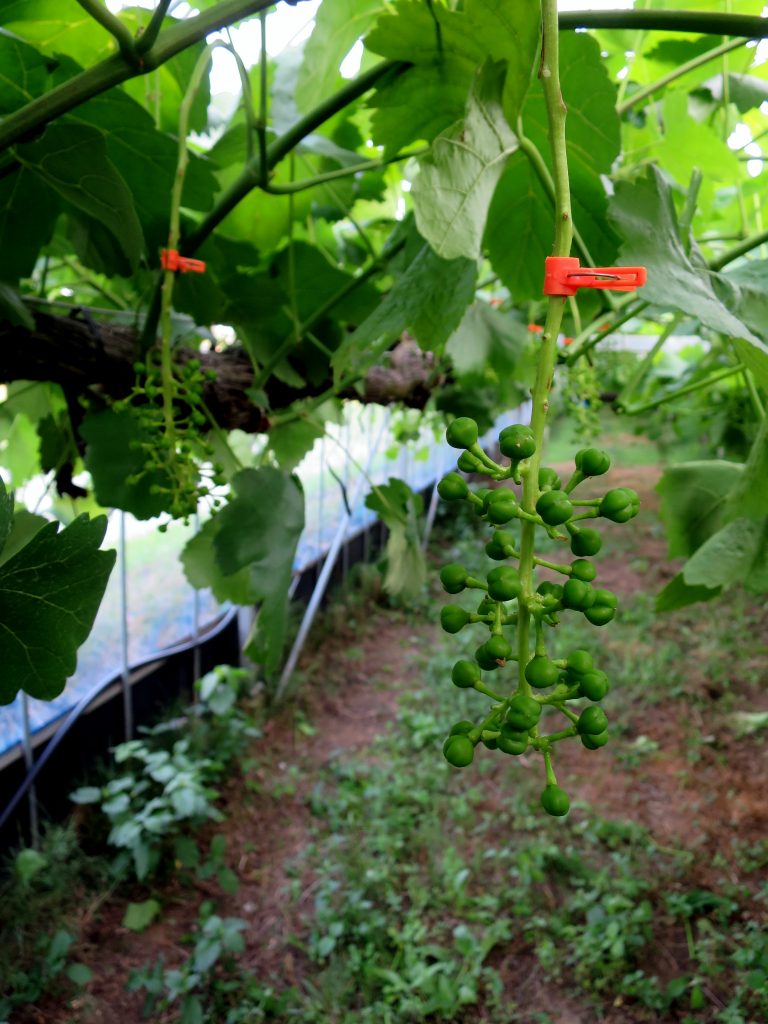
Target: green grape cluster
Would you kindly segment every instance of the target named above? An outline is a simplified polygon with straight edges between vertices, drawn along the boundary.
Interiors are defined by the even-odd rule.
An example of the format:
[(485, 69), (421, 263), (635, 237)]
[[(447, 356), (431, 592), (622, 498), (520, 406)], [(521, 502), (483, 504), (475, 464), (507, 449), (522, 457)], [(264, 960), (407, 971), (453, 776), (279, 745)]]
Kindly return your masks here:
[[(569, 797), (557, 784), (552, 763), (552, 746), (565, 738), (578, 737), (586, 749), (595, 750), (608, 742), (608, 718), (599, 703), (609, 691), (609, 680), (586, 649), (551, 655), (548, 634), (564, 613), (578, 613), (594, 626), (604, 626), (615, 617), (618, 601), (613, 591), (596, 586), (597, 571), (591, 559), (601, 550), (601, 533), (586, 524), (597, 517), (624, 524), (637, 514), (640, 500), (634, 490), (622, 487), (609, 490), (600, 498), (577, 500), (572, 493), (586, 479), (601, 476), (611, 467), (608, 454), (594, 447), (576, 452), (574, 471), (564, 485), (554, 469), (543, 467), (538, 470), (535, 512), (526, 511), (512, 486), (471, 488), (459, 472), (450, 472), (438, 483), (438, 492), (445, 501), (470, 501), (477, 515), (494, 529), (484, 549), (490, 560), (500, 563), (481, 576), (471, 576), (463, 566), (453, 563), (442, 568), (439, 579), (448, 594), (475, 589), (482, 597), (474, 613), (456, 604), (447, 604), (441, 611), (441, 627), (450, 634), (477, 623), (489, 634), (474, 652), (474, 659), (457, 661), (451, 677), (455, 686), (474, 689), (491, 699), (491, 710), (479, 723), (464, 721), (454, 725), (442, 748), (446, 759), (457, 768), (471, 764), (478, 744), (513, 756), (536, 750), (543, 755), (547, 782), (540, 801), (548, 813), (559, 816), (568, 813)], [(450, 446), (463, 450), (456, 466), (500, 481), (520, 482), (529, 472), (536, 445), (532, 429), (522, 424), (502, 429), (498, 446), (510, 465), (499, 465), (479, 446), (476, 422), (462, 416), (451, 423), (445, 435)], [(534, 527), (569, 547), (574, 560), (560, 563), (533, 554), (526, 568), (521, 564), (520, 530)], [(544, 580), (536, 585), (535, 569), (538, 565), (564, 576), (562, 584)], [(565, 718), (565, 727), (544, 733), (542, 724), (554, 712)], [(514, 679), (506, 681), (511, 667)]]
[(197, 510), (201, 500), (209, 498), (214, 509), (220, 505), (220, 499), (213, 497), (213, 489), (225, 483), (223, 466), (216, 463), (205, 430), (208, 420), (203, 410), (203, 396), (205, 385), (216, 376), (213, 370), (204, 370), (198, 358), (176, 363), (171, 374), (163, 375), (160, 354), (134, 364), (136, 380), (130, 394), (112, 404), (116, 412), (128, 411), (136, 418), (143, 439), (130, 442), (143, 456), (142, 468), (125, 480), (129, 486), (136, 486), (143, 477), (150, 474), (163, 481), (151, 484), (150, 493), (163, 496), (166, 510), (175, 518), (180, 518), (186, 523)]

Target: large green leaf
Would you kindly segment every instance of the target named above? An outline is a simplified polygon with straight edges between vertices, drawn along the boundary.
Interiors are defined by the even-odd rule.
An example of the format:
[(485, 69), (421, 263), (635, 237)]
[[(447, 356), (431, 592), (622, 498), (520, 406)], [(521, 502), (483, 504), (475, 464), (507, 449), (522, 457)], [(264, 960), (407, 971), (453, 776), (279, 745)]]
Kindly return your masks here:
[[(595, 261), (600, 265), (613, 262), (617, 239), (607, 220), (607, 199), (601, 176), (609, 173), (620, 148), (619, 120), (615, 111), (616, 91), (601, 60), (599, 48), (594, 39), (582, 34), (563, 34), (561, 38), (561, 87), (567, 108), (566, 127), (568, 160), (572, 194), (573, 219)], [(538, 298), (542, 295), (544, 259), (550, 253), (554, 227), (553, 199), (544, 191), (527, 158), (518, 152), (509, 162), (496, 191), (489, 213), (485, 241), (491, 262), (516, 301)], [(551, 168), (546, 106), (540, 81), (531, 86), (522, 111), (523, 132)]]
[(435, 139), (429, 153), (419, 160), (419, 174), (413, 185), (412, 194), (417, 227), (438, 255), (445, 259), (461, 257), (479, 259), (489, 205), (507, 159), (517, 149), (517, 140), (509, 128), (501, 104), (501, 96), (505, 75), (504, 65), (488, 62), (474, 81), (464, 118)]
[(554, 216), (553, 205), (527, 158), (520, 151), (511, 158), (499, 182), (490, 207), (484, 241), (493, 267), (509, 290), (515, 303), (538, 298), (543, 294), (544, 259), (551, 254), (551, 240), (554, 229)]
[(364, 35), (376, 17), (384, 8), (383, 0), (334, 0), (333, 3), (322, 3), (315, 17), (315, 26), (311, 35), (304, 47), (302, 64), (299, 73), (296, 94), (296, 102), (301, 111), (308, 111), (333, 91), (340, 74), (340, 64), (358, 38)]
[(84, 66), (105, 58), (117, 51), (117, 44), (113, 36), (94, 20), (76, 0), (5, 0), (0, 7), (0, 24), (47, 54), (65, 54)]
[(405, 330), (409, 330), (425, 349), (439, 351), (460, 322), (464, 312), (474, 297), (477, 263), (462, 257), (451, 261), (441, 259), (425, 241), (419, 245), (420, 236), (412, 232), (407, 261), (401, 268), (400, 276), (378, 306), (342, 344), (335, 353), (333, 363), (337, 374), (352, 366), (361, 371), (376, 362), (381, 355)]
[(442, 63), (437, 61), (423, 65), (415, 65), (384, 86), (379, 86), (369, 102), (374, 111), (371, 124), (372, 136), (377, 144), (385, 146), (385, 155), (390, 156), (403, 150), (407, 144), (417, 141), (431, 142), (438, 134), (459, 119), (463, 113), (472, 72), (466, 65), (448, 55)]
[(742, 262), (736, 266), (711, 277), (716, 293), (723, 303), (765, 344), (760, 347), (738, 340), (736, 344), (740, 358), (749, 368), (763, 388), (768, 392), (768, 260), (753, 259)]
[[(178, 146), (176, 139), (158, 130), (149, 114), (137, 103), (118, 89), (93, 98), (70, 113), (65, 120), (98, 129), (103, 139), (108, 158), (119, 170), (129, 189), (142, 226), (150, 255), (166, 243), (170, 210), (170, 194), (177, 168)], [(211, 162), (190, 150), (189, 162), (185, 176), (182, 204), (185, 208), (201, 211), (209, 210), (218, 186)]]
[(29, 44), (5, 31), (0, 29), (0, 114), (4, 115), (13, 111), (31, 101), (45, 91), (50, 60)]
[(667, 468), (657, 486), (657, 490), (661, 496), (661, 517), (665, 525), (669, 547), (668, 557), (690, 556), (717, 530), (724, 520), (728, 496), (743, 472), (743, 465), (719, 460), (712, 460), (677, 464)]
[(521, 5), (510, 0), (467, 0), (463, 11), (452, 11), (436, 4), (431, 9), (419, 0), (398, 0), (378, 21), (365, 40), (366, 46), (374, 52), (391, 59), (412, 63), (414, 67), (394, 81), (380, 83), (370, 103), (376, 110), (372, 125), (375, 139), (391, 154), (415, 139), (430, 141), (462, 116), (475, 69), (488, 58), (508, 63), (502, 101), (508, 120), (514, 121), (528, 89), (539, 40), (539, 8), (537, 4)]
[(270, 672), (278, 667), (286, 636), (287, 599), (296, 547), (304, 525), (304, 495), (296, 478), (272, 467), (259, 469), (244, 469), (232, 479), (233, 497), (218, 514), (219, 526), (213, 541), (216, 559), (221, 572), (229, 577), (247, 567), (251, 573), (250, 584), (258, 594), (261, 605), (254, 633), (248, 643), (249, 654)]
[(692, 264), (680, 241), (677, 220), (669, 187), (658, 169), (650, 166), (646, 174), (631, 181), (618, 181), (610, 206), (610, 216), (619, 229), (624, 239), (621, 249), (622, 262), (628, 265), (640, 264), (647, 268), (648, 278), (641, 296), (649, 302), (669, 307), (691, 315), (704, 324), (727, 335), (748, 340), (761, 349), (765, 347), (733, 313), (725, 307), (716, 294), (708, 271)]
[(216, 516), (206, 522), (198, 532), (185, 546), (181, 555), (181, 560), (185, 575), (190, 584), (197, 589), (210, 588), (218, 601), (232, 603), (244, 606), (256, 604), (261, 595), (257, 574), (256, 579), (250, 564), (229, 575), (223, 573), (217, 562), (214, 545), (214, 540), (221, 527), (220, 516)]
[(101, 133), (87, 126), (57, 123), (48, 126), (40, 140), (15, 147), (15, 154), (21, 163), (69, 204), (103, 224), (121, 244), (132, 269), (136, 268), (144, 247), (143, 235), (131, 194), (119, 172), (107, 155), (105, 144)]
[(722, 587), (709, 588), (701, 585), (693, 586), (686, 583), (683, 573), (679, 573), (658, 593), (655, 604), (655, 610), (661, 613), (671, 611), (697, 603), (712, 600), (722, 594)]
[(83, 514), (58, 533), (58, 523), (51, 522), (37, 532), (20, 551), (0, 567), (0, 659), (4, 667), (0, 683), (0, 703), (10, 703), (21, 688), (35, 698), (52, 699), (63, 690), (66, 680), (75, 671), (77, 650), (89, 634), (116, 557), (115, 551), (99, 551), (107, 526), (106, 516), (91, 520)]
[(13, 493), (8, 491), (1, 477), (0, 480), (0, 556), (4, 549), (10, 533), (14, 514), (14, 498)]
[(682, 574), (687, 585), (713, 588), (719, 586), (726, 587), (746, 580), (755, 569), (760, 570), (756, 563), (759, 556), (764, 557), (768, 519), (757, 520), (745, 518), (737, 518), (728, 523), (703, 543), (685, 565)]
[(514, 125), (531, 83), (540, 41), (540, 6), (535, 3), (521, 4), (513, 0), (466, 0), (465, 13), (473, 34), (489, 57), (496, 61), (508, 61), (508, 67), (503, 89), (503, 108), (510, 124)]
[(151, 448), (154, 440), (130, 411), (118, 412), (106, 410), (86, 415), (80, 427), (80, 433), (86, 442), (85, 464), (92, 477), (96, 498), (102, 506), (122, 509), (141, 519), (148, 519), (158, 515), (166, 509), (168, 498), (162, 491), (167, 490), (169, 483), (167, 476), (158, 470), (145, 471), (147, 449)]
[(29, 276), (34, 268), (40, 250), (52, 237), (56, 219), (60, 211), (60, 204), (57, 196), (38, 176), (25, 167), (17, 167), (0, 178), (0, 280), (15, 284), (20, 278)]

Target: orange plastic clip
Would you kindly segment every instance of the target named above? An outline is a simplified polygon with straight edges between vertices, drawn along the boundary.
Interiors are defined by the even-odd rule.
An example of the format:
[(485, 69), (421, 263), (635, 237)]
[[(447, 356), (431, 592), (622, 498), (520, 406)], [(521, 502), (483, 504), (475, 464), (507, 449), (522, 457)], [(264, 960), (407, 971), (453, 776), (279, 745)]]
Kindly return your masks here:
[(647, 275), (646, 267), (609, 267), (581, 268), (579, 259), (575, 257), (546, 257), (545, 264), (544, 294), (558, 296), (574, 296), (580, 288), (590, 288), (621, 291), (633, 291), (645, 284)]
[(180, 256), (177, 250), (171, 249), (161, 249), (161, 265), (163, 269), (172, 271), (204, 273), (206, 269), (206, 265), (204, 261), (192, 258)]

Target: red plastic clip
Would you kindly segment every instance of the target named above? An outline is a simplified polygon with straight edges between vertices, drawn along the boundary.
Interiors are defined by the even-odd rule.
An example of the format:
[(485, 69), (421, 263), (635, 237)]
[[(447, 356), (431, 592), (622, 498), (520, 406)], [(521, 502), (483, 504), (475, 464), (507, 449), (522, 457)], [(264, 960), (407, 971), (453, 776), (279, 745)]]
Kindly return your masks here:
[(161, 267), (166, 270), (186, 272), (204, 273), (206, 269), (205, 262), (197, 259), (180, 256), (177, 250), (171, 249), (161, 249)]
[(574, 296), (580, 288), (590, 288), (621, 291), (633, 291), (645, 284), (647, 275), (646, 267), (609, 267), (581, 268), (578, 257), (546, 257), (545, 264), (544, 294), (558, 296)]

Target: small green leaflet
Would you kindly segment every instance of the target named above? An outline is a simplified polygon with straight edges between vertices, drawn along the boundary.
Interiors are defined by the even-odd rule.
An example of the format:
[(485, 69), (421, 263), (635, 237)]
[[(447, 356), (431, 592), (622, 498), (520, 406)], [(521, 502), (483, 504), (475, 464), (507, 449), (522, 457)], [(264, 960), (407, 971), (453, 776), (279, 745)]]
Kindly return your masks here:
[(133, 902), (128, 904), (122, 922), (122, 926), (134, 932), (142, 932), (151, 924), (161, 911), (161, 904), (156, 900), (151, 898), (141, 902)]
[(65, 201), (102, 224), (122, 246), (131, 269), (135, 271), (144, 249), (144, 237), (131, 194), (119, 172), (107, 156), (106, 147), (101, 133), (85, 125), (50, 124), (39, 140), (17, 146), (13, 152), (20, 163), (59, 195)]
[(0, 681), (0, 703), (9, 704), (21, 688), (32, 697), (50, 700), (62, 692), (67, 678), (75, 671), (77, 649), (89, 635), (116, 557), (116, 552), (98, 550), (107, 528), (107, 518), (101, 515), (92, 520), (82, 514), (59, 533), (57, 522), (51, 522), (38, 531), (24, 547), (0, 567), (0, 659), (4, 667)]
[(474, 80), (468, 101), (465, 117), (435, 139), (429, 153), (418, 161), (420, 170), (412, 189), (415, 217), (419, 232), (442, 259), (468, 258), (478, 260), (489, 206), (507, 159), (517, 149), (517, 140), (509, 128), (501, 104), (501, 96), (505, 74), (504, 65), (487, 61)]
[(376, 487), (366, 498), (365, 505), (376, 513), (389, 531), (385, 552), (385, 572), (383, 584), (388, 594), (406, 601), (412, 601), (419, 595), (426, 580), (427, 571), (421, 536), (420, 519), (423, 512), (423, 502), (421, 496), (413, 492), (405, 482), (396, 478), (390, 478), (387, 484)]

